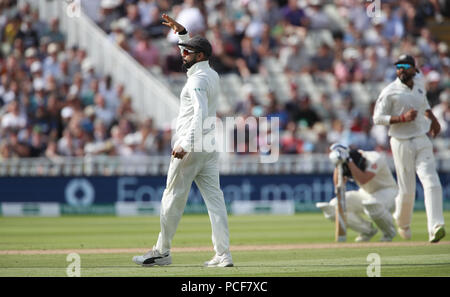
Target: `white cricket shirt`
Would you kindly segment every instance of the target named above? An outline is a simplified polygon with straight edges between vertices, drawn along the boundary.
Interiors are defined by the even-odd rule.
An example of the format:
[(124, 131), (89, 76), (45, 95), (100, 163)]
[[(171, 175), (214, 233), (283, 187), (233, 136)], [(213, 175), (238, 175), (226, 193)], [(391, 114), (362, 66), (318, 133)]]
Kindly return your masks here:
[[(211, 144), (211, 139), (214, 139), (215, 131), (216, 115), (219, 93), (219, 76), (216, 71), (211, 68), (208, 61), (202, 61), (196, 63), (188, 69), (187, 74), (188, 79), (180, 94), (180, 103), (179, 112), (176, 123), (176, 130), (173, 141), (175, 145), (180, 145), (186, 152), (195, 151), (205, 151), (204, 143)], [(188, 33), (184, 35), (178, 35), (181, 42), (186, 42), (189, 38)], [(209, 151), (207, 147), (206, 151)]]
[[(426, 134), (429, 130), (431, 121), (425, 117), (425, 111), (430, 108), (426, 95), (425, 83), (422, 76), (419, 72), (414, 78), (414, 85), (412, 90), (400, 81), (399, 77), (383, 89), (376, 102), (373, 118), (374, 124), (390, 126), (387, 135), (400, 139), (407, 139), (412, 138)], [(410, 122), (391, 124), (389, 123), (391, 116), (399, 116), (410, 109), (414, 109), (418, 112), (415, 120)]]
[(387, 162), (385, 156), (375, 151), (360, 151), (362, 155), (366, 160), (367, 164), (366, 171), (373, 172), (375, 175), (371, 180), (363, 185), (357, 183), (359, 187), (369, 193), (373, 193), (383, 189), (390, 188), (396, 188), (397, 186), (396, 182), (394, 178)]

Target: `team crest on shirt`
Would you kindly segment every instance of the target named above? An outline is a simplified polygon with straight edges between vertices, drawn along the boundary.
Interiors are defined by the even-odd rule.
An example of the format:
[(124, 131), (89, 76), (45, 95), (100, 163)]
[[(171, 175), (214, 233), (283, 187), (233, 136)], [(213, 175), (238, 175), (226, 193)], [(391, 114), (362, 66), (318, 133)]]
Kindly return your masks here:
[(376, 170), (377, 169), (377, 165), (375, 162), (373, 165), (372, 163), (371, 169)]
[(420, 89), (418, 89), (418, 92), (421, 94), (423, 94), (423, 91)]

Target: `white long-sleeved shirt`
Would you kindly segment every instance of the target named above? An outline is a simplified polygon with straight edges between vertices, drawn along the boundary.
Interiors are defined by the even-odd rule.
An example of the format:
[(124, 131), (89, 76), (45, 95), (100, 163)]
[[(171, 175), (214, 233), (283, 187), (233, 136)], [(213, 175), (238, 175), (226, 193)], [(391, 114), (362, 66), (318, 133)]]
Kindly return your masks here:
[[(407, 139), (424, 135), (429, 131), (431, 121), (425, 117), (425, 110), (431, 109), (426, 96), (425, 83), (421, 74), (417, 74), (414, 79), (414, 85), (412, 90), (400, 81), (399, 77), (383, 89), (376, 102), (373, 118), (374, 124), (389, 126), (388, 135), (400, 139)], [(417, 117), (413, 121), (401, 123), (390, 124), (391, 116), (398, 116), (411, 109), (417, 110)]]
[[(180, 145), (185, 152), (198, 151), (210, 151), (208, 147), (205, 150), (204, 142), (206, 137), (207, 146), (215, 136), (215, 121), (220, 87), (219, 80), (219, 76), (216, 71), (211, 68), (208, 61), (202, 61), (196, 63), (188, 69), (187, 74), (188, 79), (180, 94), (180, 105), (179, 112), (176, 123), (176, 130), (173, 141), (174, 146)], [(181, 42), (186, 42), (189, 38), (188, 33), (184, 35), (178, 35)]]
[(358, 186), (364, 190), (369, 193), (373, 193), (387, 188), (397, 188), (397, 185), (386, 160), (385, 156), (375, 151), (361, 151), (362, 156), (366, 159), (366, 170), (375, 174), (375, 176), (368, 182), (362, 185), (357, 182)]

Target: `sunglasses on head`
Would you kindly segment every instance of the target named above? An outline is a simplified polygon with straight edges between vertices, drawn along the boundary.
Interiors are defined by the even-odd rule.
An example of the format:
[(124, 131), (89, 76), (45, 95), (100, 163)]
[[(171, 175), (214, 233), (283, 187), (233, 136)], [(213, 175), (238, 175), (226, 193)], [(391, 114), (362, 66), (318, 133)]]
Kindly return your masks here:
[(396, 67), (398, 69), (405, 69), (405, 70), (410, 68), (413, 67), (409, 64), (397, 64)]
[(189, 55), (194, 53), (198, 53), (199, 52), (190, 49), (184, 48), (182, 48), (182, 54), (185, 55)]

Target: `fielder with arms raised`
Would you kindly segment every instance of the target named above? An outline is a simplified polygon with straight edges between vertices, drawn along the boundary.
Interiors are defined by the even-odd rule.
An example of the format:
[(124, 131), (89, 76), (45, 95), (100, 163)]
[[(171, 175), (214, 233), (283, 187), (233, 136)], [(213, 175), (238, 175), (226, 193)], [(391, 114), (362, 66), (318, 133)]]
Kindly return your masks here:
[[(380, 241), (392, 241), (396, 234), (395, 226), (393, 221), (392, 214), (395, 204), (394, 200), (398, 190), (396, 183), (384, 156), (376, 151), (349, 150), (346, 146), (334, 143), (331, 147), (330, 159), (334, 164), (343, 163), (344, 173), (344, 182), (348, 179), (353, 179), (360, 188), (356, 191), (348, 191), (345, 193), (346, 215), (347, 226), (360, 234), (354, 241), (359, 242), (369, 241), (376, 234), (378, 230), (372, 223), (363, 217), (364, 212), (383, 233)], [(325, 202), (316, 203), (316, 206), (322, 210), (326, 218), (335, 221), (335, 208), (338, 200), (334, 197), (329, 203)], [(337, 186), (337, 169), (335, 169), (333, 176), (334, 185)]]
[(229, 248), (229, 234), (227, 214), (223, 193), (220, 188), (217, 151), (204, 150), (202, 141), (207, 135), (209, 139), (214, 136), (215, 132), (214, 128), (203, 129), (203, 123), (208, 118), (216, 118), (216, 110), (219, 93), (219, 76), (209, 65), (208, 60), (212, 53), (212, 48), (208, 40), (200, 36), (190, 38), (185, 28), (167, 15), (163, 14), (164, 23), (177, 33), (184, 65), (187, 70), (187, 81), (180, 95), (180, 109), (177, 121), (176, 133), (173, 140), (174, 146), (168, 172), (166, 187), (161, 201), (160, 222), (161, 228), (156, 245), (146, 254), (142, 256), (136, 256), (132, 259), (136, 264), (144, 266), (167, 265), (173, 263), (170, 253), (171, 243), (184, 210), (192, 183), (195, 182), (199, 189), (207, 207), (212, 229), (212, 241), (214, 246), (215, 254), (212, 260), (205, 262), (205, 266), (212, 267), (232, 267), (233, 263)]
[(398, 228), (399, 235), (405, 239), (411, 239), (411, 231), (410, 227), (414, 205), (416, 190), (416, 172), (424, 189), (424, 199), (427, 217), (429, 242), (437, 242), (445, 236), (443, 209), (443, 198), (442, 187), (436, 169), (432, 144), (428, 137), (427, 132), (434, 138), (440, 131), (440, 125), (431, 110), (426, 95), (426, 91), (423, 76), (416, 68), (414, 58), (409, 55), (401, 55), (396, 63), (397, 79), (383, 89), (376, 102), (373, 118), (375, 124), (389, 126), (390, 143), (396, 170), (399, 193), (396, 199), (396, 208), (394, 215)]

